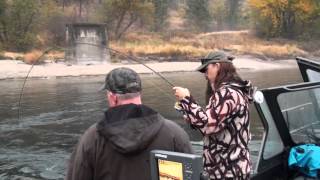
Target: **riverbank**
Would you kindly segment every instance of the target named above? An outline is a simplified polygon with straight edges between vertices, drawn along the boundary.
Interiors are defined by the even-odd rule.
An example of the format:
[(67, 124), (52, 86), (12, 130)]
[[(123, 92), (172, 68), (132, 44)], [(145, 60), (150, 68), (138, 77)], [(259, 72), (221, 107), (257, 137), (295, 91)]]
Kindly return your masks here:
[[(248, 30), (244, 30), (242, 31), (223, 31), (204, 33), (179, 32), (165, 33), (137, 32), (132, 32), (128, 33), (122, 38), (118, 40), (111, 40), (107, 43), (110, 48), (128, 55), (133, 55), (148, 62), (149, 61), (166, 61), (179, 62), (190, 61), (195, 62), (199, 57), (203, 57), (211, 51), (216, 50), (223, 50), (229, 52), (233, 55), (238, 56), (249, 56), (268, 61), (275, 60), (291, 59), (297, 56), (302, 56), (311, 58), (320, 56), (320, 44), (318, 39), (301, 41), (275, 38), (271, 39), (265, 39), (257, 37), (254, 33)], [(33, 49), (25, 53), (20, 52), (0, 51), (0, 59), (21, 60), (31, 65), (48, 47), (44, 46), (39, 49)], [(69, 47), (60, 47), (59, 50), (53, 50), (46, 53), (39, 61), (43, 61), (45, 59), (49, 59), (53, 61), (63, 61), (65, 54), (65, 50)], [(126, 57), (113, 52), (111, 54), (113, 62), (119, 62), (126, 59)]]
[[(127, 67), (133, 69), (137, 72), (143, 74), (152, 73), (152, 71), (140, 64), (135, 64), (127, 62), (121, 63), (112, 63), (89, 65), (70, 65), (63, 63), (46, 63), (39, 65), (35, 65), (32, 70), (29, 76), (31, 78), (42, 78), (59, 77), (82, 76), (105, 75), (110, 71), (115, 68), (122, 67)], [(296, 68), (297, 66), (295, 60), (266, 61), (248, 56), (244, 56), (234, 59), (234, 64), (238, 70), (256, 71), (278, 69)], [(0, 63), (1, 70), (0, 71), (0, 79), (14, 79), (25, 78), (32, 66), (24, 63), (20, 61), (6, 60), (1, 60)], [(195, 70), (200, 64), (199, 62), (150, 62), (146, 64), (157, 72), (165, 73), (170, 72), (190, 72)]]

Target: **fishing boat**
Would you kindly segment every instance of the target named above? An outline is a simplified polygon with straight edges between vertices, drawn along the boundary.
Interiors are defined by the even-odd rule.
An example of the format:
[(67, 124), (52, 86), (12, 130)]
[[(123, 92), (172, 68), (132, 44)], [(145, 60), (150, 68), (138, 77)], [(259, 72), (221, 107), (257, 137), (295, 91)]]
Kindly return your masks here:
[(255, 96), (255, 106), (261, 119), (264, 129), (261, 145), (257, 159), (256, 164), (251, 176), (253, 180), (276, 179), (306, 179), (301, 174), (289, 169), (287, 165), (288, 153), (291, 148), (299, 144), (316, 143), (320, 144), (320, 63), (318, 62), (303, 58), (296, 58), (302, 78), (304, 82), (297, 84), (293, 84), (263, 89), (257, 92)]
[[(254, 96), (255, 102), (255, 106), (262, 122), (263, 130), (262, 140), (260, 146), (257, 156), (252, 153), (253, 164), (253, 169), (251, 173), (251, 179), (256, 180), (264, 180), (291, 179), (289, 180), (309, 179), (298, 172), (288, 168), (288, 155), (291, 148), (298, 145), (313, 143), (320, 144), (320, 63), (318, 62), (303, 58), (296, 58), (301, 74), (302, 78), (304, 82), (300, 83), (262, 89), (256, 92)], [(158, 157), (165, 157), (165, 159), (185, 166), (188, 154), (184, 155), (180, 153), (176, 156), (171, 152), (162, 152)], [(189, 180), (209, 179), (207, 178), (201, 178), (197, 175), (191, 175), (187, 176), (188, 173), (192, 174), (199, 173), (200, 163), (188, 168), (181, 168), (182, 173), (185, 180)], [(156, 161), (151, 158), (151, 167), (154, 169), (158, 168)], [(203, 158), (199, 155), (189, 162), (189, 163)], [(160, 176), (156, 173), (161, 171), (154, 170), (152, 174), (156, 174), (154, 177)], [(156, 155), (150, 156), (156, 158)]]

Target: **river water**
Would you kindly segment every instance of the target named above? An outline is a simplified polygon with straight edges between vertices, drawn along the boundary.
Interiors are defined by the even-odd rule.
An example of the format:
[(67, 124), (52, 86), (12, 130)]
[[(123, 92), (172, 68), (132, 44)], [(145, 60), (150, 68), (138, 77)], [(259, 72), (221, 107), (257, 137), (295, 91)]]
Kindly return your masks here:
[[(98, 91), (104, 80), (104, 76), (92, 76), (88, 77), (70, 77), (43, 79), (30, 79), (27, 81), (21, 104), (21, 116), (19, 119), (18, 107), (19, 94), (24, 80), (0, 80), (0, 155), (0, 180), (23, 179), (63, 179), (65, 174), (66, 162), (70, 155), (74, 146), (83, 132), (90, 126), (102, 118), (103, 111), (107, 109), (107, 103), (103, 93)], [(175, 100), (171, 88), (165, 82), (155, 75), (142, 75), (143, 89), (143, 102), (159, 112), (167, 118), (173, 120), (179, 124), (188, 132), (197, 152), (200, 153), (202, 149), (196, 144), (200, 144), (201, 138), (200, 134), (194, 130), (190, 129), (181, 119), (181, 115), (174, 110), (173, 107)], [(298, 82), (302, 81), (299, 73), (297, 69), (285, 69), (287, 70), (259, 71), (239, 70), (242, 78), (251, 80), (255, 85), (261, 88)], [(189, 72), (187, 73), (168, 73), (163, 75), (176, 85), (187, 87), (200, 104), (204, 105), (204, 95), (206, 82), (202, 74), (195, 72)], [(263, 130), (259, 117), (254, 108), (251, 106), (251, 118), (252, 142), (250, 146), (253, 155), (257, 155)]]

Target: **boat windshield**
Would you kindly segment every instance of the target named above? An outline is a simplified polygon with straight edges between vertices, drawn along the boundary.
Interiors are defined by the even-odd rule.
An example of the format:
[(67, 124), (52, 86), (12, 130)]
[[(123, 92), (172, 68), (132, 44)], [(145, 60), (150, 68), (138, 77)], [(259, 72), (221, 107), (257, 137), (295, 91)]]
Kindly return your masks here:
[(293, 92), (284, 93), (279, 95), (277, 100), (281, 110), (283, 116), (285, 120), (291, 135), (292, 139), (295, 143), (320, 143), (320, 111), (319, 107), (320, 103), (320, 87), (315, 89), (311, 89)]

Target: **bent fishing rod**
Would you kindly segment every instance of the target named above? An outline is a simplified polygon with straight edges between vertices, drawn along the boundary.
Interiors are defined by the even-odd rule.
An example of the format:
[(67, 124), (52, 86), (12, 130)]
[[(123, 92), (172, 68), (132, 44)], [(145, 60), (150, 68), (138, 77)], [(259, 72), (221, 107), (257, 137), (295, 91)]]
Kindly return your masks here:
[(138, 59), (137, 57), (133, 56), (127, 55), (119, 51), (115, 50), (111, 48), (105, 48), (115, 53), (116, 54), (118, 54), (122, 56), (130, 59), (144, 66), (149, 69), (157, 75), (162, 79), (168, 84), (172, 87), (174, 87), (176, 86), (172, 83), (158, 72), (153, 69), (149, 66), (139, 60)]
[(25, 86), (25, 85), (30, 74), (35, 64), (43, 57), (48, 53), (53, 50), (58, 50), (61, 48), (57, 47), (51, 47), (47, 49), (36, 59), (36, 60), (32, 62), (30, 69), (29, 69), (27, 74), (23, 82), (23, 84), (20, 92), (18, 104), (18, 118), (20, 121), (21, 115), (21, 102)]
[[(114, 53), (129, 59), (142, 65), (150, 70), (158, 76), (163, 80), (169, 85), (172, 87), (174, 87), (176, 86), (158, 72), (156, 71), (152, 68), (141, 61), (136, 57), (132, 55), (128, 55), (117, 50), (113, 49), (109, 47), (104, 47), (104, 46), (91, 43), (81, 43), (77, 42), (77, 44), (83, 44), (95, 46), (100, 47), (102, 47)], [(18, 106), (18, 118), (20, 121), (21, 117), (21, 102), (23, 94), (27, 80), (35, 64), (38, 63), (40, 59), (46, 55), (48, 53), (53, 50), (65, 50), (68, 48), (63, 48), (58, 46), (54, 46), (47, 49), (34, 61), (33, 61), (29, 70), (23, 82), (23, 84), (20, 92)]]

